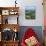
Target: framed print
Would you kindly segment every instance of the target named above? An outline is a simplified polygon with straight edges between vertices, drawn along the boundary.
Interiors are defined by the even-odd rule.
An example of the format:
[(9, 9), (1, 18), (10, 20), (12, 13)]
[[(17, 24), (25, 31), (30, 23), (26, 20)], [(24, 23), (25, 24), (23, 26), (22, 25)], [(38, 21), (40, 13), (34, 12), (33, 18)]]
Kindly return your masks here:
[(8, 17), (10, 16), (3, 16), (2, 21), (3, 19), (2, 23), (4, 24), (8, 24)]
[(11, 10), (10, 15), (14, 15), (14, 11), (13, 13)]
[(28, 19), (35, 19), (36, 17), (36, 10), (34, 6), (26, 6), (25, 11), (25, 18)]
[(12, 40), (12, 30), (9, 28), (5, 28), (4, 30), (3, 28), (2, 35), (2, 40), (5, 41)]
[(12, 16), (8, 18), (8, 24), (17, 24), (18, 23), (17, 16)]
[(2, 10), (2, 15), (9, 15), (9, 10)]
[(16, 15), (17, 13), (17, 11), (15, 10), (10, 10), (9, 13), (11, 15)]

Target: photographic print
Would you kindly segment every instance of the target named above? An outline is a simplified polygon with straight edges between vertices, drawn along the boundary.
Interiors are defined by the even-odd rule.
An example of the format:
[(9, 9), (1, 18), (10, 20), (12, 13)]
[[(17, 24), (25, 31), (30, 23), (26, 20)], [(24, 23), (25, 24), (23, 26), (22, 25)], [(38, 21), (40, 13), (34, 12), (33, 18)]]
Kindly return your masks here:
[(36, 10), (34, 6), (27, 6), (25, 9), (25, 18), (28, 19), (35, 19), (36, 17)]
[(2, 10), (2, 15), (9, 15), (9, 10)]

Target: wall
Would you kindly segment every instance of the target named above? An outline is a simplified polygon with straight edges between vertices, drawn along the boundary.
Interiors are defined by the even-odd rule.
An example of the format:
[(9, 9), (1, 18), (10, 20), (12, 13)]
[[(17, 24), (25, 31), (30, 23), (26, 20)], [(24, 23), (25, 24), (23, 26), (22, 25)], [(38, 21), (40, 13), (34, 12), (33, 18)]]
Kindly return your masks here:
[(43, 37), (42, 30), (42, 26), (21, 26), (19, 34), (20, 43), (22, 39), (24, 35), (24, 34), (27, 30), (28, 28), (32, 28), (35, 32), (37, 35), (40, 42), (43, 43)]
[(16, 0), (0, 0), (0, 6), (3, 7), (7, 7), (14, 6), (15, 3), (13, 2)]
[[(21, 0), (22, 2), (21, 3), (20, 14), (20, 18), (19, 17), (20, 22), (19, 24), (21, 24), (21, 26), (43, 26), (43, 11), (42, 0), (34, 0), (36, 1), (32, 0), (33, 1), (27, 0), (23, 1)], [(25, 7), (28, 6), (28, 5), (33, 6), (35, 6), (36, 10), (36, 19), (34, 20), (26, 20), (25, 17)], [(27, 8), (28, 8), (29, 7), (27, 7)], [(21, 18), (21, 21), (20, 19)]]
[[(19, 22), (20, 26), (43, 26), (43, 11), (42, 0), (34, 0), (36, 1), (32, 0), (19, 0), (21, 1), (17, 0), (18, 4), (17, 6), (21, 7), (20, 8), (20, 12), (19, 13), (20, 17), (19, 18)], [(36, 10), (36, 19), (34, 20), (26, 20), (25, 17), (25, 7), (27, 6), (31, 5), (29, 6), (35, 6)], [(4, 7), (9, 6), (7, 7), (11, 6), (15, 6), (15, 5), (14, 1), (16, 0), (8, 0), (10, 1), (6, 0), (0, 0), (0, 6), (4, 6), (2, 7), (6, 6)], [(21, 19), (20, 20), (20, 18), (21, 18)]]

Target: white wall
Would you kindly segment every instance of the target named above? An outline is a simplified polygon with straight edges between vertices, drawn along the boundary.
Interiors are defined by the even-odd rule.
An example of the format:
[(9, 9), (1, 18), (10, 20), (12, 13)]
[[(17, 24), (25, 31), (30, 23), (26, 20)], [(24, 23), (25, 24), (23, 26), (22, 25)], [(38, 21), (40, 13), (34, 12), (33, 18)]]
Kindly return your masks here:
[[(21, 4), (20, 13), (20, 19), (21, 17), (20, 21), (20, 25), (21, 25), (24, 26), (22, 25), (27, 26), (43, 26), (43, 11), (42, 0), (25, 0), (23, 1), (21, 0)], [(25, 17), (25, 6), (27, 6), (27, 5), (34, 6), (35, 6), (36, 10), (36, 19), (34, 20), (26, 20)], [(27, 8), (28, 8), (29, 7), (27, 7)]]
[[(18, 5), (20, 8), (19, 12), (20, 11), (19, 13), (20, 17), (19, 18), (19, 22), (20, 26), (43, 26), (43, 11), (42, 0), (17, 0), (18, 4)], [(29, 5), (31, 6), (35, 6), (36, 10), (36, 19), (34, 20), (26, 20), (25, 17), (25, 7)], [(16, 0), (0, 0), (0, 6), (3, 6), (1, 7), (6, 6), (14, 6), (15, 5), (14, 1)]]
[(8, 6), (6, 7), (10, 6), (14, 6), (15, 3), (13, 2), (16, 0), (0, 0), (0, 6), (2, 7), (6, 6), (4, 7)]

